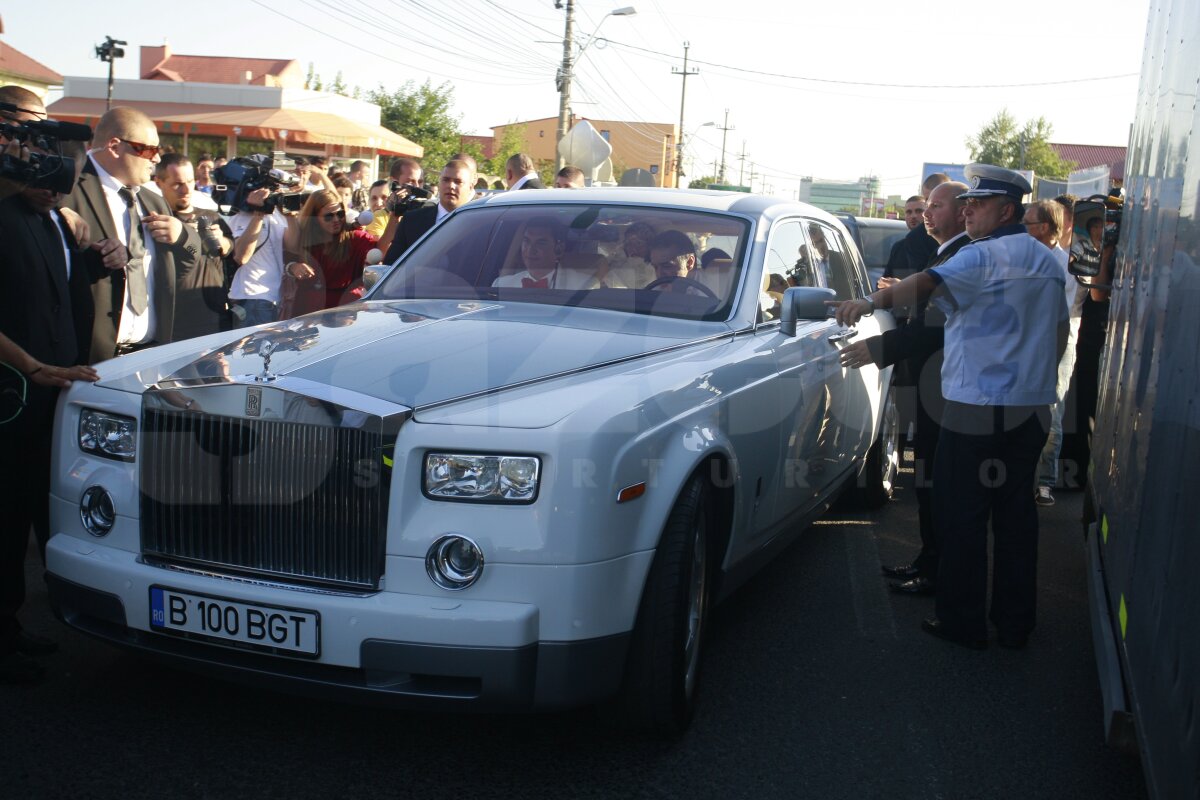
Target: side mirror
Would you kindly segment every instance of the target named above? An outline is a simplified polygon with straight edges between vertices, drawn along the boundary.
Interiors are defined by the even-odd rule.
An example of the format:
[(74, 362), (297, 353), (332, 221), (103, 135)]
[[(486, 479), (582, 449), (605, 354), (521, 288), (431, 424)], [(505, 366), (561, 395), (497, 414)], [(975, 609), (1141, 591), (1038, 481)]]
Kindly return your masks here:
[(814, 287), (790, 287), (785, 291), (782, 303), (781, 332), (788, 336), (795, 336), (798, 321), (823, 321), (830, 317), (830, 308), (824, 304), (837, 298), (833, 289)]
[(369, 290), (387, 273), (391, 265), (377, 264), (364, 266), (362, 279), (364, 287)]

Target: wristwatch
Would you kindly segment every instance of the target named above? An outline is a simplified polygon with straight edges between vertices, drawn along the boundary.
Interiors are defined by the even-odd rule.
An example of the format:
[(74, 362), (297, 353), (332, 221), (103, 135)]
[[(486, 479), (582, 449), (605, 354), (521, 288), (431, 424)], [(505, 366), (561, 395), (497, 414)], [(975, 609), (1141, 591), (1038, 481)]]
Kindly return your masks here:
[(872, 314), (876, 310), (876, 306), (872, 296), (868, 295), (863, 298), (868, 304), (870, 308), (867, 314)]

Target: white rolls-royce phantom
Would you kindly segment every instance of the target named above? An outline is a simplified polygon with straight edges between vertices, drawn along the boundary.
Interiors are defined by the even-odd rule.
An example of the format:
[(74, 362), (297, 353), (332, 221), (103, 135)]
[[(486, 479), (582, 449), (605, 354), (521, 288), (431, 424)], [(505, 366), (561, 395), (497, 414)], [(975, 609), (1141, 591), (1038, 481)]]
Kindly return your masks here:
[(98, 384), (76, 384), (62, 395), (57, 416), (47, 573), (54, 606), (68, 624), (89, 634), (191, 668), (283, 689), (434, 708), (531, 709), (600, 703), (647, 727), (679, 731), (691, 717), (709, 608), (788, 544), (845, 489), (869, 505), (887, 500), (897, 464), (895, 412), (889, 398), (890, 370), (841, 368), (838, 349), (894, 325), (885, 311), (843, 330), (827, 315), (826, 299), (861, 297), (868, 291), (862, 260), (838, 221), (811, 206), (731, 192), (597, 189), (516, 192), (487, 197), (457, 210), (388, 269), (362, 302), (285, 321), (157, 347), (103, 363)]

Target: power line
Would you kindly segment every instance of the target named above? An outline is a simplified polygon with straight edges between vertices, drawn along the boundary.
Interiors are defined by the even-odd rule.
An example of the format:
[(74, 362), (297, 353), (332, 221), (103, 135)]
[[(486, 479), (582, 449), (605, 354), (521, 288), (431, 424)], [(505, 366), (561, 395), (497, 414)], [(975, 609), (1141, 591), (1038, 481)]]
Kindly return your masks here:
[[(695, 63), (735, 72), (794, 80), (837, 85), (858, 86), (877, 88), (925, 89), (983, 89), (1024, 88), (1065, 85), (1113, 80), (1139, 76), (1138, 73), (1036, 82), (1000, 84), (909, 84), (887, 83), (834, 79), (769, 72), (693, 59)], [(671, 54), (609, 39), (610, 44), (673, 60)]]

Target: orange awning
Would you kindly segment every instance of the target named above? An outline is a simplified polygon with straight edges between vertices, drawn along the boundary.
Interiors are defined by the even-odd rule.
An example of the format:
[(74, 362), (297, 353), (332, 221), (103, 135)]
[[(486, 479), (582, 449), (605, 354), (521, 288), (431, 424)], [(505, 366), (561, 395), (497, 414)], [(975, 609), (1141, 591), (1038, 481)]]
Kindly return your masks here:
[[(379, 125), (367, 125), (326, 113), (291, 109), (234, 107), (226, 106), (153, 102), (121, 101), (121, 105), (128, 105), (140, 109), (153, 119), (163, 133), (187, 133), (191, 135), (236, 135), (240, 138), (276, 140), (310, 144), (327, 144), (378, 150), (381, 154), (419, 157), (424, 154), (421, 146)], [(104, 112), (105, 101), (100, 99), (69, 97), (54, 102), (47, 110), (49, 116), (56, 119), (94, 124)]]

